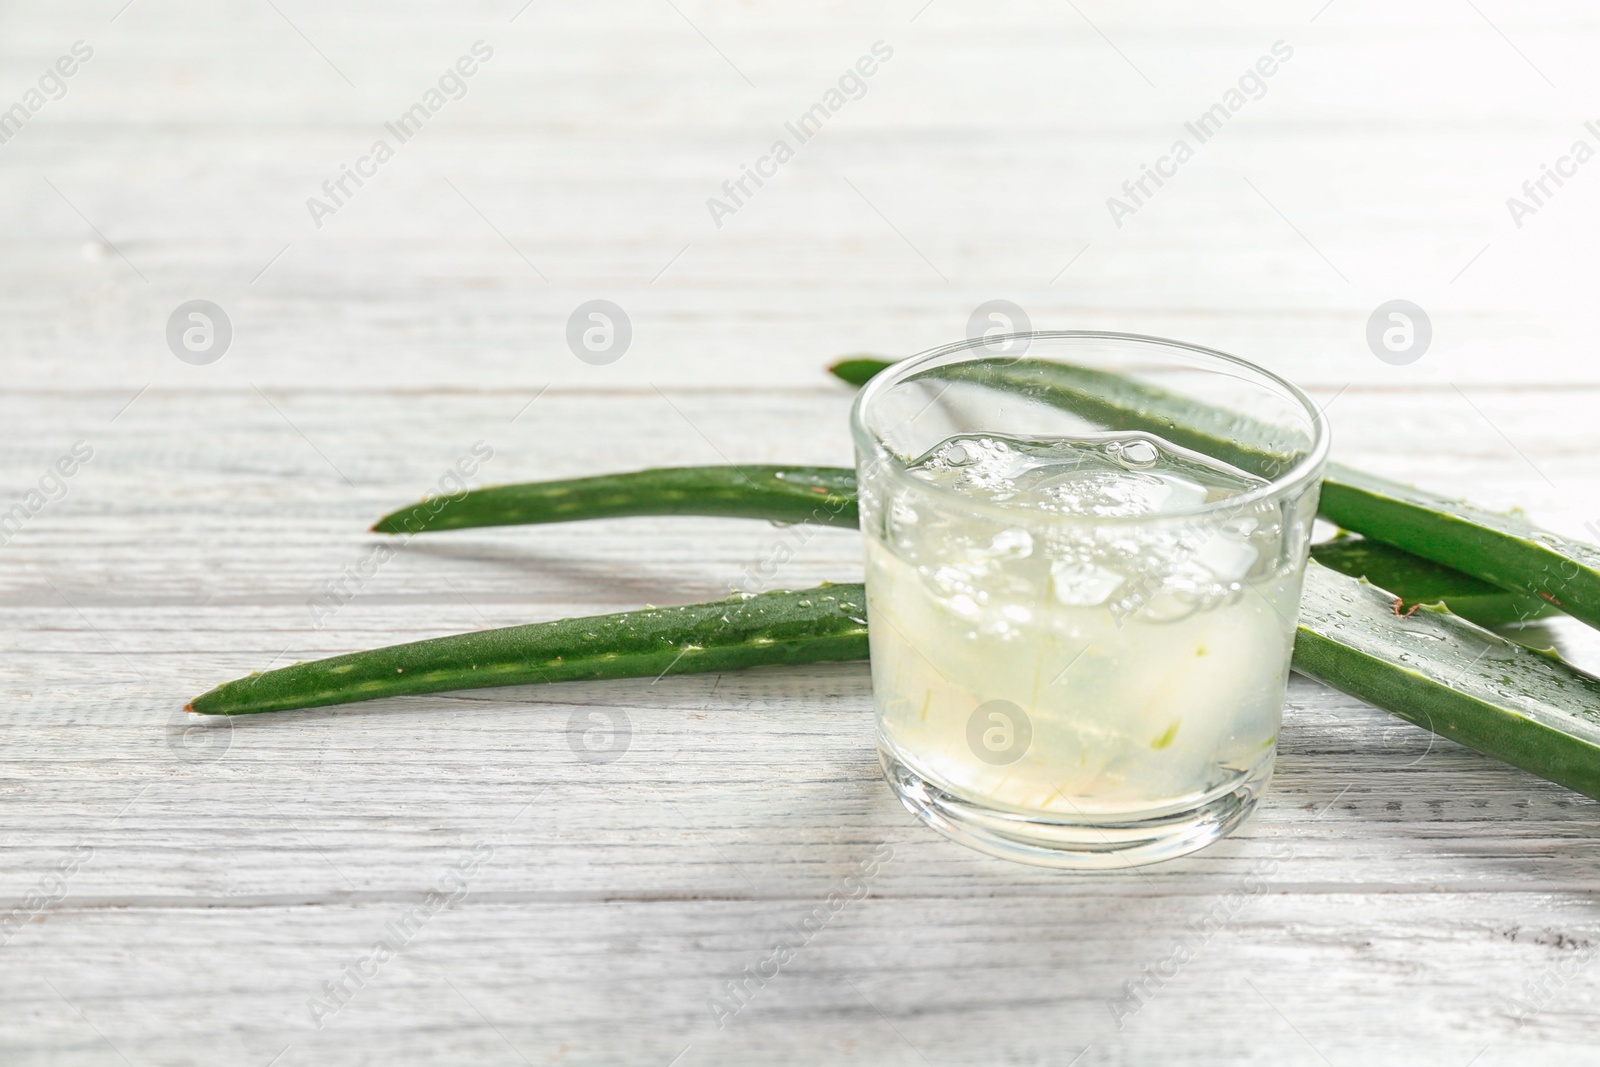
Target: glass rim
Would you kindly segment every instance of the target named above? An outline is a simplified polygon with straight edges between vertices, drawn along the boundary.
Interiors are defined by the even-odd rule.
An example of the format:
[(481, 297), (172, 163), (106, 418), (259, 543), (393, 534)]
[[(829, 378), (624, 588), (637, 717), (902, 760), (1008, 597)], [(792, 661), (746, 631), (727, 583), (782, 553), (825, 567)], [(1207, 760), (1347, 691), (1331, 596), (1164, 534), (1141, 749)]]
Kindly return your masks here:
[[(919, 491), (955, 502), (961, 510), (994, 516), (1012, 525), (1027, 525), (1045, 520), (1051, 525), (1077, 524), (1098, 525), (1157, 524), (1222, 514), (1299, 490), (1322, 474), (1331, 447), (1330, 435), (1324, 413), (1302, 389), (1278, 374), (1242, 358), (1199, 345), (1155, 336), (1113, 331), (1053, 330), (1023, 331), (962, 340), (933, 348), (892, 363), (874, 376), (860, 389), (850, 411), (851, 433), (859, 455), (892, 465), (896, 476), (913, 484)], [(887, 448), (866, 423), (865, 411), (885, 392), (943, 356), (1024, 338), (1030, 340), (1105, 341), (1180, 350), (1237, 367), (1262, 377), (1285, 392), (1303, 408), (1311, 422), (1313, 438), (1305, 455), (1289, 470), (1244, 493), (1179, 510), (1142, 515), (1102, 516), (1003, 507), (909, 475), (904, 462)]]

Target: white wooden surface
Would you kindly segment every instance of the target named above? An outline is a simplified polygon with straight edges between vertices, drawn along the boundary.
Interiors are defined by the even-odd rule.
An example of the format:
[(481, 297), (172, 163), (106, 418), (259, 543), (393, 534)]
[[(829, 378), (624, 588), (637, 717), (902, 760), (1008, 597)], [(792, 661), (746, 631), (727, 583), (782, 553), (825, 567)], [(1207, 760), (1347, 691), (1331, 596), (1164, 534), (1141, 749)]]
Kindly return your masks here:
[[(933, 4), (613, 3), (341, 4), (100, 0), (0, 8), (0, 109), (81, 38), (94, 57), (0, 151), (0, 511), (81, 438), (95, 455), (0, 554), (0, 1061), (9, 1064), (690, 1064), (1600, 1063), (1595, 804), (1296, 678), (1271, 792), (1241, 832), (1198, 856), (1133, 874), (1076, 876), (1012, 866), (960, 849), (913, 824), (878, 778), (864, 665), (464, 693), (263, 717), (185, 736), (176, 710), (202, 688), (266, 665), (462, 629), (716, 596), (797, 534), (743, 522), (639, 520), (441, 535), (409, 544), (334, 615), (317, 620), (306, 601), (373, 550), (372, 518), (428, 490), (478, 440), (495, 449), (478, 483), (726, 459), (848, 462), (847, 393), (819, 375), (845, 351), (909, 352), (959, 336), (981, 300), (1016, 300), (1038, 327), (1115, 327), (1212, 343), (1293, 375), (1330, 406), (1340, 459), (1530, 513), (1580, 537), (1600, 516), (1592, 245), (1600, 170), (1580, 172), (1519, 230), (1504, 201), (1586, 132), (1600, 24), (1578, 3), (1262, 4)], [(1158, 197), (1117, 230), (1103, 203), (1279, 39), (1295, 56)], [(480, 38), (495, 57), (348, 205), (315, 229), (303, 203)], [(822, 133), (719, 230), (703, 203), (879, 39), (895, 54)], [(708, 1005), (878, 854), (865, 897), (846, 903), (724, 1028)], [(189, 367), (166, 350), (163, 325), (177, 303), (200, 296), (227, 309), (236, 338), (219, 363)], [(627, 308), (636, 338), (620, 362), (590, 367), (565, 349), (567, 314), (596, 296)], [(1409, 367), (1380, 363), (1361, 336), (1372, 308), (1398, 296), (1428, 309), (1435, 343)], [(769, 583), (794, 586), (860, 574), (853, 534), (822, 530)], [(318, 1028), (314, 1002), (412, 912), (426, 919)], [(568, 737), (597, 713), (628, 727), (620, 759), (580, 759)], [(1150, 1002), (1119, 1022), (1114, 1007), (1149, 967)], [(1588, 634), (1554, 626), (1573, 658), (1600, 667)]]

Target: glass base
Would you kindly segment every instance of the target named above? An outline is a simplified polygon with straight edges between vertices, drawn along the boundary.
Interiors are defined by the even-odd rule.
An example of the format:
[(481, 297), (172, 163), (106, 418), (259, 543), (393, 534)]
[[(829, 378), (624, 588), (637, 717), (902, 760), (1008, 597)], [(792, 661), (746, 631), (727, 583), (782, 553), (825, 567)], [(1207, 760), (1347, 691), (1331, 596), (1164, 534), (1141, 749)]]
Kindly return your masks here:
[(1272, 753), (1251, 771), (1184, 807), (1108, 817), (1080, 817), (1017, 813), (986, 807), (946, 791), (917, 773), (882, 746), (879, 754), (889, 785), (907, 809), (947, 838), (992, 856), (1045, 867), (1075, 870), (1117, 870), (1147, 865), (1192, 853), (1230, 833), (1252, 812), (1272, 772)]

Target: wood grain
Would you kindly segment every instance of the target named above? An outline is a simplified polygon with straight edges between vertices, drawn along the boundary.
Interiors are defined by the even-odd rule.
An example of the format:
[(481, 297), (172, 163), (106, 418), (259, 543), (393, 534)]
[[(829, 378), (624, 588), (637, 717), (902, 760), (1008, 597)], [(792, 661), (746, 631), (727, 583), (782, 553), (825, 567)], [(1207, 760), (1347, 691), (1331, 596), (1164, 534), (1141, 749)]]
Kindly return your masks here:
[[(1298, 677), (1291, 683), (1276, 777), (1259, 812), (1232, 838), (1181, 862), (1087, 877), (1013, 866), (960, 849), (916, 825), (883, 786), (872, 747), (870, 678), (863, 664), (443, 694), (195, 728), (177, 709), (217, 681), (277, 663), (479, 627), (707, 598), (738, 586), (783, 544), (795, 553), (767, 586), (859, 578), (857, 538), (730, 521), (646, 519), (439, 534), (409, 542), (331, 616), (307, 602), (374, 550), (370, 521), (429, 490), (476, 441), (494, 448), (476, 483), (727, 460), (849, 463), (848, 394), (820, 369), (847, 351), (906, 353), (960, 336), (980, 301), (1014, 299), (1039, 327), (1120, 328), (1211, 343), (1295, 377), (1328, 407), (1340, 460), (1531, 515), (1561, 532), (1594, 539), (1600, 516), (1590, 249), (1597, 200), (1584, 170), (1519, 230), (1503, 202), (1584, 131), (1599, 26), (1582, 5), (1210, 5), (713, 4), (200, 4), (0, 4), (0, 108), (79, 38), (96, 49), (67, 89), (0, 148), (0, 506), (19, 500), (80, 439), (94, 455), (0, 550), (0, 1061), (8, 1064), (1144, 1064), (1571, 1064), (1600, 1062), (1595, 804)], [(1118, 230), (1103, 203), (1280, 38), (1296, 56), (1160, 196)], [(398, 157), (318, 230), (304, 202), (479, 38), (497, 54)], [(866, 91), (719, 230), (703, 204), (878, 39), (896, 50)], [(888, 859), (722, 1027), (714, 1004), (876, 853)], [(196, 296), (220, 302), (236, 328), (232, 349), (204, 368), (174, 360), (162, 333), (173, 307)], [(1428, 309), (1435, 344), (1411, 366), (1380, 363), (1362, 338), (1372, 308), (1400, 296)], [(636, 340), (618, 363), (590, 367), (565, 348), (567, 315), (595, 296), (627, 309)], [(627, 748), (611, 763), (582, 758), (570, 735), (599, 722), (627, 725)], [(1547, 632), (1577, 662), (1600, 669), (1596, 635), (1559, 620)]]

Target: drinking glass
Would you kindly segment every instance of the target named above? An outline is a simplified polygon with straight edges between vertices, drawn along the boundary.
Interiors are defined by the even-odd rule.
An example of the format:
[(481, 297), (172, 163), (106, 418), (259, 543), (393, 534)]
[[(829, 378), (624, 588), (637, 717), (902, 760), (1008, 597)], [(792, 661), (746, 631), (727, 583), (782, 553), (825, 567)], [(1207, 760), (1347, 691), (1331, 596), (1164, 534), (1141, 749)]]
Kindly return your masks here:
[(1328, 434), (1319, 410), (1300, 389), (1262, 368), (1217, 351), (1147, 336), (1086, 332), (1039, 332), (975, 339), (939, 348), (893, 365), (865, 386), (853, 409), (878, 747), (888, 782), (907, 808), (941, 833), (992, 855), (1059, 868), (1121, 868), (1180, 856), (1218, 839), (1247, 817), (1270, 777)]

